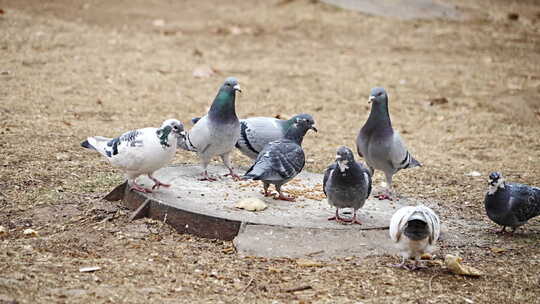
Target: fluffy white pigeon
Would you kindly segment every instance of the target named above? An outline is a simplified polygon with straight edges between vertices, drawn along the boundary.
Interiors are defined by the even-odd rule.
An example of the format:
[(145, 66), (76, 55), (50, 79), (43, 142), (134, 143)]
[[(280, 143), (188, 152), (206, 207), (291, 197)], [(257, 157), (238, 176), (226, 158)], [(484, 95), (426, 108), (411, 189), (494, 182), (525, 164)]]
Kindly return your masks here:
[(398, 132), (393, 129), (389, 115), (388, 98), (386, 91), (382, 88), (373, 88), (368, 101), (372, 104), (371, 111), (368, 119), (358, 134), (356, 141), (358, 154), (365, 159), (366, 163), (370, 169), (373, 177), (375, 169), (383, 171), (388, 185), (386, 193), (379, 196), (379, 199), (395, 199), (392, 189), (392, 176), (400, 170), (404, 169), (422, 166), (409, 152), (406, 147)]
[(153, 192), (149, 189), (147, 189), (136, 183), (136, 178), (146, 174), (155, 183), (151, 189), (159, 189), (160, 186), (167, 187), (171, 185), (160, 182), (151, 175), (156, 171), (165, 166), (174, 158), (178, 137), (182, 137), (184, 128), (182, 123), (175, 119), (169, 119), (163, 122), (161, 128), (146, 128), (129, 131), (116, 138), (110, 138), (99, 136), (89, 137), (81, 143), (82, 147), (95, 150), (101, 154), (115, 167), (119, 168), (125, 172), (128, 182), (132, 190), (148, 193)]
[(207, 114), (201, 118), (197, 120), (195, 124), (187, 133), (184, 140), (178, 141), (178, 146), (186, 150), (196, 152), (200, 158), (203, 169), (203, 176), (201, 180), (215, 181), (217, 179), (210, 176), (207, 171), (208, 165), (213, 157), (220, 156), (225, 166), (229, 169), (229, 173), (236, 181), (240, 178), (234, 171), (230, 159), (230, 155), (234, 147), (240, 136), (240, 123), (236, 114), (235, 105), (236, 91), (242, 92), (236, 78), (228, 77), (220, 88)]
[[(403, 207), (396, 211), (392, 217), (390, 222), (389, 233), (393, 242), (395, 242), (402, 257), (402, 263), (393, 266), (401, 267), (412, 270), (418, 268), (418, 261), (422, 254), (432, 252), (439, 237), (440, 233), (440, 220), (433, 210), (423, 205), (417, 206), (409, 206)], [(405, 259), (414, 259), (414, 264), (410, 266), (405, 265)]]

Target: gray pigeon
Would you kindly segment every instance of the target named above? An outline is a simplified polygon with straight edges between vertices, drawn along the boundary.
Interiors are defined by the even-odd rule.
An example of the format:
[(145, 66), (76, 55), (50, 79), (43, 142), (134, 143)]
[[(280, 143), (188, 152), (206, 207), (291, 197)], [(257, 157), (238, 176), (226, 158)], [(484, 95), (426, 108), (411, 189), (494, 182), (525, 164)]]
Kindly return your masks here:
[(504, 233), (507, 226), (512, 227), (512, 233), (520, 226), (525, 224), (530, 219), (536, 216), (540, 215), (540, 188), (530, 186), (517, 183), (506, 182), (501, 173), (495, 171), (489, 175), (489, 188), (485, 196), (484, 204), (488, 217), (497, 224), (503, 226), (499, 233)]
[(89, 137), (85, 141), (81, 143), (82, 147), (95, 150), (104, 156), (112, 165), (121, 169), (125, 172), (128, 182), (133, 190), (148, 193), (153, 192), (149, 189), (147, 189), (136, 183), (136, 178), (145, 174), (155, 183), (152, 188), (167, 187), (171, 185), (162, 183), (152, 176), (154, 172), (168, 164), (174, 157), (176, 151), (177, 139), (184, 136), (184, 128), (182, 123), (175, 119), (169, 119), (164, 122), (160, 128), (145, 128), (127, 132), (120, 136), (113, 139), (100, 136)]
[(402, 169), (413, 168), (413, 167), (422, 166), (409, 152), (406, 147), (398, 132), (393, 129), (391, 123), (388, 106), (388, 97), (386, 91), (382, 88), (373, 88), (368, 102), (372, 102), (372, 108), (368, 119), (358, 134), (356, 141), (358, 154), (365, 159), (366, 163), (370, 169), (373, 177), (375, 169), (383, 171), (385, 175), (388, 186), (387, 193), (379, 196), (379, 199), (394, 199), (392, 188), (392, 178), (395, 173)]
[(207, 171), (207, 167), (212, 158), (219, 155), (225, 165), (229, 170), (229, 174), (236, 180), (240, 178), (234, 171), (230, 159), (230, 154), (239, 138), (240, 134), (240, 124), (235, 109), (235, 99), (236, 91), (241, 92), (237, 79), (233, 77), (229, 77), (220, 88), (218, 93), (213, 102), (207, 115), (197, 120), (195, 124), (187, 133), (185, 139), (178, 142), (178, 146), (185, 150), (196, 152), (200, 158), (204, 172), (202, 180), (214, 181), (216, 179), (210, 176)]
[[(441, 226), (440, 220), (436, 213), (431, 209), (423, 205), (417, 206), (406, 206), (401, 208), (394, 213), (390, 221), (389, 229), (389, 233), (392, 240), (396, 244), (402, 259), (402, 263), (392, 266), (401, 267), (412, 270), (419, 268), (418, 261), (423, 254), (432, 252), (439, 237)], [(405, 265), (405, 259), (414, 259), (414, 264), (410, 266)]]
[(256, 159), (259, 153), (269, 142), (284, 138), (287, 131), (294, 123), (299, 118), (306, 119), (311, 125), (315, 125), (315, 122), (312, 116), (308, 114), (298, 114), (288, 120), (284, 120), (270, 117), (253, 117), (240, 120), (240, 138), (236, 144), (236, 146), (241, 152), (241, 153), (254, 160)]
[(261, 180), (263, 184), (265, 196), (270, 196), (268, 189), (270, 184), (274, 184), (279, 195), (276, 199), (294, 201), (294, 197), (284, 196), (281, 190), (281, 186), (289, 181), (299, 174), (303, 168), (305, 163), (305, 155), (301, 145), (306, 132), (310, 129), (316, 131), (316, 129), (308, 119), (302, 118), (297, 118), (295, 122), (289, 129), (283, 139), (276, 140), (269, 143), (262, 149), (254, 163), (244, 176), (245, 179)]
[[(362, 208), (371, 191), (371, 178), (369, 170), (360, 163), (356, 162), (353, 154), (351, 150), (344, 146), (337, 148), (336, 162), (329, 166), (325, 172), (323, 182), (323, 190), (328, 199), (329, 204), (337, 209), (335, 215), (327, 220), (334, 220), (338, 222), (348, 222), (361, 224), (356, 215), (358, 209)], [(351, 220), (339, 217), (339, 208), (353, 208), (354, 212)]]

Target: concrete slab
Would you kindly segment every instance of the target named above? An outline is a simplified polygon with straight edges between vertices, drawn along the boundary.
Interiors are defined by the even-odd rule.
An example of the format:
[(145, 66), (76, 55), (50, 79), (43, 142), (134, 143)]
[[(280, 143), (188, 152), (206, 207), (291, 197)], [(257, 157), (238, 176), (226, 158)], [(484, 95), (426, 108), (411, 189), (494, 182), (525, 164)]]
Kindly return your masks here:
[(434, 18), (463, 19), (463, 14), (456, 9), (455, 6), (445, 3), (429, 0), (343, 0), (322, 0), (323, 2), (346, 9), (353, 10), (373, 15), (380, 16), (393, 17), (406, 20), (411, 19), (430, 19)]
[[(292, 181), (283, 187), (286, 193), (296, 196), (297, 202), (280, 201), (264, 197), (260, 192), (262, 188), (260, 182), (252, 181), (235, 182), (229, 177), (224, 177), (215, 182), (198, 181), (202, 169), (196, 164), (180, 164), (161, 169), (155, 175), (159, 180), (171, 184), (171, 188), (162, 188), (150, 194), (143, 194), (129, 190), (122, 184), (106, 197), (111, 200), (123, 199), (125, 204), (133, 210), (138, 209), (136, 216), (147, 216), (165, 221), (181, 232), (195, 234), (204, 237), (231, 240), (236, 237), (235, 243), (239, 252), (248, 255), (297, 257), (310, 254), (316, 251), (323, 251), (322, 255), (363, 256), (388, 252), (387, 243), (380, 241), (386, 237), (390, 216), (407, 201), (394, 202), (369, 199), (359, 213), (359, 218), (363, 225), (343, 225), (326, 219), (334, 213), (335, 209), (329, 206), (322, 191), (322, 174), (303, 172)], [(252, 212), (235, 208), (236, 201), (247, 197), (256, 197), (265, 201), (269, 208), (258, 212)], [(222, 166), (211, 165), (208, 170), (213, 174), (224, 174), (228, 171)], [(138, 182), (148, 187), (154, 183), (142, 176)], [(145, 208), (138, 208), (144, 204)]]

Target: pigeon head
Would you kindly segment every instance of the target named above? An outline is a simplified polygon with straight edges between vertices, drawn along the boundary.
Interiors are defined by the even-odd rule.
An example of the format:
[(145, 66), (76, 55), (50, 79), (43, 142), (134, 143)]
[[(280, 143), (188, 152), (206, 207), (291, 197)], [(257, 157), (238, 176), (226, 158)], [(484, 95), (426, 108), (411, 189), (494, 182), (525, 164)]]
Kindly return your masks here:
[(488, 192), (489, 195), (494, 194), (498, 189), (499, 188), (504, 188), (505, 186), (505, 180), (501, 173), (499, 172), (493, 172), (489, 174), (488, 183), (489, 187)]
[(220, 88), (218, 93), (213, 102), (208, 113), (211, 119), (215, 121), (220, 121), (225, 123), (238, 120), (236, 113), (235, 106), (235, 101), (236, 91), (241, 91), (240, 86), (236, 78), (232, 77), (228, 77)]
[(160, 141), (161, 145), (165, 148), (166, 147), (170, 147), (169, 140), (170, 140), (169, 136), (172, 135), (178, 137), (184, 137), (184, 128), (183, 124), (179, 121), (175, 119), (168, 119), (162, 123), (162, 125), (156, 132), (157, 136)]
[(293, 124), (287, 131), (286, 135), (285, 133), (285, 138), (292, 140), (298, 143), (299, 144), (301, 144), (306, 133), (309, 129), (314, 129), (312, 130), (317, 131), (317, 129), (313, 126), (313, 122), (307, 119), (302, 118), (298, 118)]
[(376, 87), (371, 90), (370, 95), (368, 101), (369, 103), (373, 102), (374, 104), (387, 103), (388, 97), (386, 92), (384, 88), (380, 87)]
[(312, 131), (318, 132), (317, 128), (315, 126), (315, 122), (313, 118), (310, 114), (306, 114), (302, 113), (304, 114), (299, 114), (294, 116), (291, 120), (292, 120), (294, 124), (300, 124), (298, 123), (307, 124), (308, 128), (306, 131), (309, 129), (314, 130)]
[(235, 92), (237, 91), (242, 92), (239, 84), (237, 79), (234, 77), (228, 77), (225, 81), (221, 88), (221, 90), (224, 90), (228, 92)]
[(354, 161), (354, 156), (352, 152), (348, 147), (342, 146), (337, 149), (336, 156), (336, 162), (341, 172), (345, 172), (349, 167), (349, 163), (353, 163)]

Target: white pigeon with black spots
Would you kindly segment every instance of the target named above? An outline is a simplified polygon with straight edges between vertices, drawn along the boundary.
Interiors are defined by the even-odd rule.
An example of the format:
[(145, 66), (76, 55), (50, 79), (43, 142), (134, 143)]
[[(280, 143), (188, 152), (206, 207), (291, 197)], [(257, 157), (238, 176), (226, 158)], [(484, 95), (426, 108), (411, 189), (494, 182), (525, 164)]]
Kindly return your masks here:
[[(80, 146), (97, 151), (109, 161), (111, 165), (124, 171), (129, 184), (132, 190), (148, 193), (162, 186), (167, 188), (171, 185), (160, 182), (152, 176), (154, 172), (170, 163), (174, 157), (176, 151), (178, 137), (183, 138), (184, 125), (176, 119), (169, 119), (164, 121), (160, 128), (156, 128), (150, 127), (129, 131), (116, 138), (109, 138), (100, 136), (88, 137)], [(147, 175), (154, 183), (152, 190), (145, 188), (137, 183), (136, 178), (142, 175)]]

